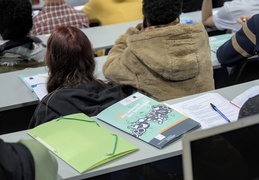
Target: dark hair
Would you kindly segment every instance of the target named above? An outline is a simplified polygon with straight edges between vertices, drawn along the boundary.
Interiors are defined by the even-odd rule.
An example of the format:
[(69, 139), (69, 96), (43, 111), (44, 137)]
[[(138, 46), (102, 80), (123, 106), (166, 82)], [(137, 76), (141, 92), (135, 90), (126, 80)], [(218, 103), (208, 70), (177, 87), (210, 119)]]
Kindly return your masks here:
[(142, 8), (143, 14), (150, 26), (158, 25), (162, 25), (167, 24), (172, 22), (177, 19), (180, 15), (182, 11), (182, 0), (143, 0), (143, 6)]
[(95, 69), (95, 64), (94, 55), (91, 44), (89, 40), (85, 34), (79, 29), (75, 27), (67, 26), (62, 26), (54, 29), (49, 38), (47, 44), (47, 50), (45, 60), (46, 64), (49, 69), (49, 79), (47, 83), (47, 88), (48, 94), (56, 90), (66, 87), (72, 87), (89, 82), (94, 81), (95, 79), (93, 74)]
[(32, 12), (32, 6), (29, 0), (0, 0), (0, 34), (4, 40), (11, 40), (20, 38), (26, 36), (30, 31), (33, 25)]

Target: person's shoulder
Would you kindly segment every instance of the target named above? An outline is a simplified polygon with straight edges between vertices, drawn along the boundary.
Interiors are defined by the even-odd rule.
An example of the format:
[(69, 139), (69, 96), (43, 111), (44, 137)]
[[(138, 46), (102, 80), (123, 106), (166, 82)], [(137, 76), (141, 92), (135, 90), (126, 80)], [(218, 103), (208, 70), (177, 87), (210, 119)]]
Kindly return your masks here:
[(186, 29), (187, 32), (188, 30), (188, 34), (189, 33), (198, 34), (196, 33), (200, 34), (203, 33), (201, 34), (206, 34), (207, 36), (207, 34), (206, 30), (204, 26), (201, 22), (198, 22), (191, 25), (185, 24), (179, 24), (181, 28)]
[(253, 15), (243, 26), (243, 30), (245, 26), (246, 27), (251, 31), (257, 36), (259, 35), (259, 31), (258, 27), (259, 21), (259, 14), (255, 14), (257, 15)]
[(244, 104), (241, 108), (239, 114), (239, 118), (240, 118), (251, 115), (259, 113), (259, 95), (256, 95), (256, 96), (249, 98)]
[(259, 14), (254, 14), (256, 15), (253, 15), (251, 19), (254, 21), (259, 22)]

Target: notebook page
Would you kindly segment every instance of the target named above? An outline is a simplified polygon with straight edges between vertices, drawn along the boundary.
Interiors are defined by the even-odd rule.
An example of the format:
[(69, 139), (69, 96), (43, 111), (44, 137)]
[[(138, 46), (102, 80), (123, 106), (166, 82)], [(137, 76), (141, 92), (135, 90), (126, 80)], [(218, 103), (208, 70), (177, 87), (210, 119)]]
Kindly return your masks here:
[(233, 99), (231, 102), (233, 104), (240, 108), (241, 108), (246, 101), (250, 98), (259, 94), (259, 86), (255, 86), (242, 93)]
[(180, 112), (181, 112), (200, 123), (202, 129), (206, 129), (209, 128), (228, 123), (225, 119), (220, 116), (217, 112), (213, 110), (210, 104), (211, 103), (215, 105), (224, 115), (229, 118), (231, 122), (236, 121), (238, 118), (238, 114), (240, 109), (233, 105), (226, 99), (224, 97), (217, 93), (207, 93), (205, 94), (200, 96), (186, 101), (171, 105), (172, 107)]

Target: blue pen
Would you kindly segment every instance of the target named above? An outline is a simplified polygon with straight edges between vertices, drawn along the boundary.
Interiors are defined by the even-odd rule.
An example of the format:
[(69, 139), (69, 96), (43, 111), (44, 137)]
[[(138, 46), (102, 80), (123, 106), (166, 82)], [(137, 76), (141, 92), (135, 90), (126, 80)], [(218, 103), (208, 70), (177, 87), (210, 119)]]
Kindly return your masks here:
[(231, 122), (218, 108), (214, 105), (211, 103), (210, 104), (215, 111), (220, 114), (220, 116), (224, 118), (227, 122)]

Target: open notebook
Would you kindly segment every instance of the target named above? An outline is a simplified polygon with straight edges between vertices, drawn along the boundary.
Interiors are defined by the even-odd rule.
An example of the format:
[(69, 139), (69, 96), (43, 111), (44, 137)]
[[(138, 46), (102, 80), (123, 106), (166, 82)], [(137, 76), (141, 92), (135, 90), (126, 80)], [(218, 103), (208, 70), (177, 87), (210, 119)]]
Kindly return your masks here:
[(205, 93), (195, 98), (180, 102), (180, 103), (170, 105), (174, 108), (174, 109), (179, 111), (180, 112), (185, 114), (189, 117), (200, 123), (202, 129), (206, 129), (209, 128), (228, 123), (225, 119), (220, 116), (220, 114), (213, 110), (210, 104), (211, 103), (218, 107), (219, 110), (232, 122), (236, 121), (238, 118), (239, 111), (242, 106), (249, 98), (259, 94), (259, 86), (255, 86), (248, 89), (239, 95), (237, 96), (231, 101), (228, 100), (218, 93)]
[(31, 74), (19, 75), (19, 77), (26, 85), (35, 95), (40, 101), (46, 94), (47, 96), (47, 91), (46, 87), (48, 76), (48, 74), (47, 73), (43, 73), (41, 74)]
[(219, 180), (223, 179), (234, 180), (255, 180), (259, 178), (259, 114), (247, 117), (234, 122), (208, 129), (188, 133), (183, 136), (183, 157), (184, 179), (187, 180)]

